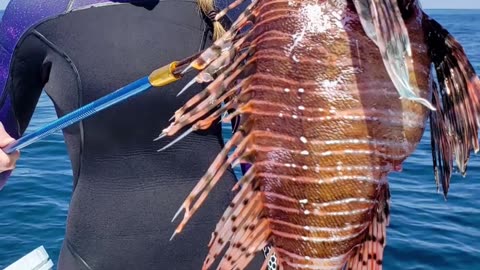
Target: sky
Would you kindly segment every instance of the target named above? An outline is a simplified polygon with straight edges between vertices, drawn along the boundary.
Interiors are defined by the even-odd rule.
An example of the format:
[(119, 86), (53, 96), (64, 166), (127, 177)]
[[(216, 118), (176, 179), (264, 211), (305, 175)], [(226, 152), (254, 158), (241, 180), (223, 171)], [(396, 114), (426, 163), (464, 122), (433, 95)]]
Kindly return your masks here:
[[(421, 0), (423, 8), (429, 9), (430, 8), (441, 8), (448, 9), (452, 8), (459, 9), (480, 9), (480, 0)], [(6, 6), (10, 0), (0, 0), (0, 10), (4, 10)], [(55, 0), (44, 0), (47, 1), (57, 1)], [(25, 0), (23, 1), (27, 1), (29, 0)]]
[(437, 9), (441, 8), (442, 9), (480, 9), (480, 1), (478, 0), (421, 0), (422, 6), (423, 8), (428, 9), (433, 9), (433, 8)]

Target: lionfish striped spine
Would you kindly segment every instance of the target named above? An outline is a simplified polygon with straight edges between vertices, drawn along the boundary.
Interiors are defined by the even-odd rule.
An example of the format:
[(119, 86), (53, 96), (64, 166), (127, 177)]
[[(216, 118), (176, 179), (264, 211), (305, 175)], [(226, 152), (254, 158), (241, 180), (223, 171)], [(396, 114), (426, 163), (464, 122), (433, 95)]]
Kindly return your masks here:
[[(445, 110), (454, 107), (445, 93), (441, 105), (433, 82), (430, 64), (443, 65), (441, 57), (452, 53), (432, 49), (433, 38), (428, 38), (424, 24), (428, 24), (430, 33), (442, 29), (429, 21), (415, 1), (398, 1), (407, 4), (398, 8), (396, 0), (254, 0), (226, 33), (189, 66), (201, 72), (190, 84), (209, 82), (208, 86), (175, 113), (173, 123), (163, 131), (162, 136), (173, 136), (187, 126), (191, 127), (173, 142), (177, 141), (195, 130), (206, 129), (221, 116), (225, 122), (240, 115), (239, 128), (186, 199), (175, 217), (185, 210), (184, 216), (175, 233), (180, 233), (227, 169), (240, 163), (251, 163), (251, 167), (234, 188), (238, 192), (218, 223), (210, 243), (204, 269), (209, 269), (219, 259), (219, 269), (243, 269), (253, 260), (253, 255), (269, 244), (281, 269), (362, 269), (381, 269), (389, 215), (389, 191), (387, 177), (389, 172), (401, 169), (401, 163), (412, 153), (422, 136), (430, 108), (435, 119), (433, 125), (448, 126), (454, 122), (458, 135), (466, 124), (476, 136), (476, 123), (471, 122), (478, 114), (478, 101), (472, 97), (478, 92), (478, 85), (460, 76), (469, 92), (462, 105), (470, 110), (463, 115), (457, 112), (444, 119)], [(441, 168), (448, 168), (451, 147), (464, 156), (472, 148), (438, 134), (434, 137), (443, 143), (433, 157), (441, 157)], [(459, 63), (460, 74), (477, 77), (465, 57)], [(217, 17), (236, 7), (243, 0), (236, 0)], [(465, 118), (467, 122), (452, 121), (457, 115)], [(410, 18), (402, 18), (401, 10), (410, 14)], [(441, 79), (452, 77), (448, 74)]]

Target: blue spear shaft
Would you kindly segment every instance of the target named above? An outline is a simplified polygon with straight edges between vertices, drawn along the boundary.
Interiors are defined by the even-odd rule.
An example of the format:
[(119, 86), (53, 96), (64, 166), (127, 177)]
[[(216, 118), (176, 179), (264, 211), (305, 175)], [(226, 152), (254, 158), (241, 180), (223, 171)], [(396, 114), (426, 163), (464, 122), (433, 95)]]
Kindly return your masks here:
[[(179, 62), (178, 62), (173, 62), (154, 71), (148, 76), (142, 78), (119, 89), (74, 111), (69, 113), (37, 130), (34, 132), (22, 137), (3, 148), (2, 150), (8, 154), (21, 149), (50, 135), (62, 129), (80, 121), (101, 111), (134, 96), (144, 92), (154, 87), (160, 87), (171, 83), (178, 80), (181, 76), (177, 69)], [(187, 61), (183, 61), (179, 63), (183, 64)]]

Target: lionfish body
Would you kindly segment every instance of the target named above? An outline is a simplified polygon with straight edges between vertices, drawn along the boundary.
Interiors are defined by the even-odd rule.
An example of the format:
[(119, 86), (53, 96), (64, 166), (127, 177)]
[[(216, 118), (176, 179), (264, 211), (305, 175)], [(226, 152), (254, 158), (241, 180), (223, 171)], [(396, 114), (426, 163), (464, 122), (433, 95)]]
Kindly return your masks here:
[[(241, 123), (236, 132), (182, 206), (186, 213), (176, 232), (180, 232), (228, 167), (240, 163), (250, 163), (251, 167), (236, 187), (239, 191), (219, 222), (209, 245), (210, 249), (204, 268), (209, 268), (220, 258), (219, 269), (245, 269), (255, 254), (267, 245), (272, 246), (269, 257), (275, 254), (280, 269), (364, 269), (381, 269), (389, 215), (389, 192), (387, 178), (389, 172), (400, 170), (402, 162), (413, 152), (422, 136), (430, 111), (424, 102), (416, 102), (411, 98), (399, 98), (398, 81), (402, 81), (400, 69), (386, 69), (385, 60), (396, 52), (381, 34), (375, 19), (387, 16), (380, 7), (390, 1), (364, 1), (360, 4), (351, 1), (291, 0), (259, 0), (253, 2), (227, 33), (191, 65), (200, 71), (196, 82), (212, 82), (175, 114), (175, 122), (163, 132), (171, 136), (182, 128), (193, 123), (191, 130), (206, 128), (225, 112), (234, 110), (224, 121), (240, 115)], [(424, 15), (415, 1), (399, 1), (403, 30), (407, 30), (411, 61), (406, 61), (407, 81), (417, 99), (431, 101), (438, 114), (452, 108), (447, 98), (438, 99), (444, 92), (437, 93), (431, 70), (431, 63), (451, 52), (446, 50), (433, 50), (428, 46), (437, 40), (446, 40), (448, 33), (435, 33), (435, 40), (428, 40), (432, 32), (441, 30)], [(470, 125), (478, 110), (472, 91), (477, 90), (476, 77), (467, 60), (463, 59), (454, 67), (467, 90), (460, 110), (448, 110), (452, 115), (465, 117)], [(455, 136), (447, 138), (433, 134), (439, 143), (447, 145), (435, 150), (437, 174), (448, 179), (452, 151), (464, 154), (460, 144), (455, 145)], [(432, 125), (454, 127), (461, 125), (448, 118), (436, 117)], [(369, 28), (362, 20), (367, 17), (361, 6), (368, 2), (367, 11), (378, 11)], [(440, 85), (443, 90), (448, 87), (446, 78)], [(234, 148), (233, 155), (226, 156)]]

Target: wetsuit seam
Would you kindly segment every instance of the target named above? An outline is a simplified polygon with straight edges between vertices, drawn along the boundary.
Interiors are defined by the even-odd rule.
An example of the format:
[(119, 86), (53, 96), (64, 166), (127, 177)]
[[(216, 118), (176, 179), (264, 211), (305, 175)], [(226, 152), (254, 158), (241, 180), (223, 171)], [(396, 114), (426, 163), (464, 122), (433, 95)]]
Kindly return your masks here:
[(207, 43), (208, 36), (211, 30), (210, 29), (210, 28), (206, 22), (203, 22), (203, 34), (202, 36), (200, 45), (198, 51), (200, 51), (204, 50)]
[(81, 257), (73, 246), (67, 238), (65, 238), (66, 245), (71, 254), (74, 258), (78, 260), (89, 270), (93, 270), (82, 257)]
[[(75, 2), (75, 0), (71, 0), (67, 6), (65, 11), (61, 13), (46, 18), (32, 25), (24, 31), (22, 35), (16, 43), (12, 51), (8, 50), (2, 42), (0, 42), (0, 49), (12, 54), (12, 60), (15, 51), (27, 36), (31, 34), (32, 29), (35, 29), (47, 22), (65, 15), (68, 13), (79, 10), (85, 9), (89, 7), (100, 7), (106, 5), (120, 5), (126, 3), (104, 3), (101, 5), (88, 5), (74, 9), (73, 10), (73, 5)], [(0, 94), (0, 108), (3, 108), (6, 98), (8, 91), (2, 91)], [(9, 68), (9, 74), (11, 74), (12, 69), (12, 65), (10, 63)], [(196, 2), (192, 0), (180, 0), (184, 2), (189, 2), (194, 3), (192, 2)], [(174, 0), (160, 0), (160, 2), (169, 2)], [(7, 84), (6, 85), (3, 90), (7, 89)], [(7, 83), (11, 77), (7, 78)]]
[[(68, 54), (39, 32), (37, 29), (32, 30), (32, 34), (49, 47), (56, 53), (65, 59), (71, 68), (75, 75), (77, 86), (77, 97), (78, 95), (77, 107), (79, 108), (83, 105), (82, 96), (82, 84), (80, 75), (77, 67), (73, 61)], [(80, 134), (80, 138), (79, 161), (77, 171), (74, 179), (79, 179), (82, 166), (82, 158), (84, 146), (84, 130), (83, 121), (81, 121), (77, 124), (79, 124)], [(74, 189), (76, 188), (76, 184), (73, 188)]]
[[(0, 42), (0, 47), (4, 50), (11, 55), (8, 71), (8, 76), (3, 90), (0, 96), (0, 108), (4, 108), (3, 107), (7, 98), (7, 95), (11, 94), (9, 90), (8, 91), (8, 86), (11, 82), (12, 77), (11, 75), (13, 70), (15, 53), (17, 50), (26, 39), (27, 37), (31, 35), (33, 30), (44, 23), (51, 20), (65, 15), (65, 13), (61, 13), (51, 17), (45, 18), (45, 19), (34, 24), (28, 28), (24, 30), (23, 34), (21, 36), (17, 41), (14, 46), (12, 51), (8, 50), (2, 42)], [(15, 114), (14, 105), (12, 101), (12, 106), (13, 112), (17, 126), (17, 134), (19, 137), (21, 132), (20, 129), (20, 125), (17, 118)]]

